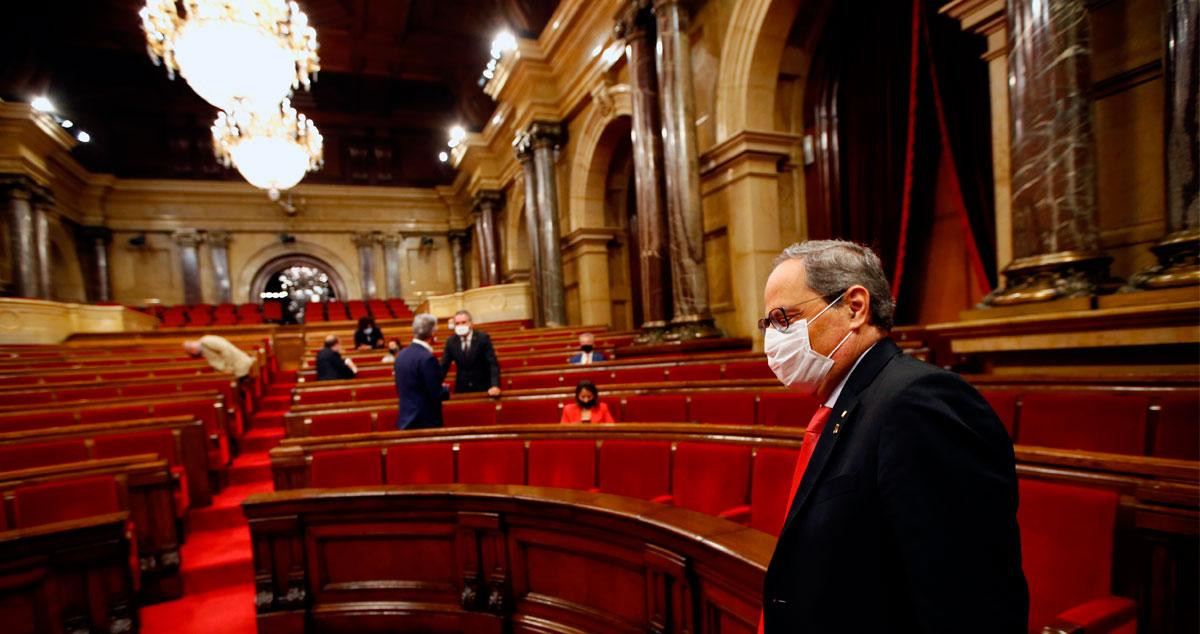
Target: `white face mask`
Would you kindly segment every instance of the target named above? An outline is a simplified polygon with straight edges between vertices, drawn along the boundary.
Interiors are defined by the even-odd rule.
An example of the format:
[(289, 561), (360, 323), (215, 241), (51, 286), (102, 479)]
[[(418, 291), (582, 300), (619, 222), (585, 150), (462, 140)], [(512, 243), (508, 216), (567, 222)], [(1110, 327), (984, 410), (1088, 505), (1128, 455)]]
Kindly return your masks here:
[(454, 331), (458, 336), (463, 337), (467, 336), (470, 331), (470, 326), (466, 324), (459, 324), (454, 327)]
[(373, 328), (369, 327), (367, 327), (363, 329), (364, 334), (369, 335), (373, 332)]
[(809, 320), (799, 320), (791, 321), (786, 332), (781, 332), (770, 326), (765, 333), (764, 347), (770, 367), (783, 384), (809, 394), (815, 393), (818, 386), (831, 369), (834, 363), (832, 356), (854, 333), (850, 331), (826, 357), (812, 349), (809, 337), (808, 326), (841, 299), (840, 296)]

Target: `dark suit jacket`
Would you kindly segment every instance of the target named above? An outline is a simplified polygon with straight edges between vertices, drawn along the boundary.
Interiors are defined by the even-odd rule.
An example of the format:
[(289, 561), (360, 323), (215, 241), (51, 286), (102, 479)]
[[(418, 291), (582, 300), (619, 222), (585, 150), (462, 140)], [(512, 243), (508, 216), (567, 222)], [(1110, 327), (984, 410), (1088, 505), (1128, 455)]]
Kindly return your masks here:
[(449, 393), (442, 384), (442, 374), (437, 360), (432, 353), (419, 344), (412, 343), (398, 353), (394, 365), (395, 383), (399, 402), (398, 429), (416, 429), (442, 426), (442, 401), (449, 397)]
[[(592, 363), (602, 362), (607, 360), (604, 354), (598, 350), (594, 350), (592, 354)], [(579, 352), (569, 358), (567, 363), (577, 364), (582, 362), (583, 353)]]
[(457, 334), (451, 335), (446, 341), (441, 361), (442, 377), (446, 376), (452, 363), (456, 364), (455, 393), (461, 393), (485, 391), (492, 387), (500, 387), (500, 369), (493, 346), (487, 334), (476, 330), (471, 333), (471, 346), (464, 356), (461, 340)]
[(355, 377), (354, 371), (349, 368), (340, 354), (331, 348), (322, 348), (318, 353), (316, 357), (316, 377), (318, 381), (323, 380), (346, 379)]
[(1027, 631), (1028, 591), (1021, 567), (1014, 451), (1006, 432), (986, 401), (959, 376), (903, 355), (891, 340), (879, 341), (853, 371), (835, 405), (790, 508), (764, 581), (765, 634), (818, 633), (977, 632), (1023, 634)]
[(354, 334), (354, 344), (355, 348), (359, 347), (366, 344), (372, 348), (378, 348), (383, 346), (384, 335), (378, 326), (375, 326), (369, 336), (361, 329), (356, 330)]

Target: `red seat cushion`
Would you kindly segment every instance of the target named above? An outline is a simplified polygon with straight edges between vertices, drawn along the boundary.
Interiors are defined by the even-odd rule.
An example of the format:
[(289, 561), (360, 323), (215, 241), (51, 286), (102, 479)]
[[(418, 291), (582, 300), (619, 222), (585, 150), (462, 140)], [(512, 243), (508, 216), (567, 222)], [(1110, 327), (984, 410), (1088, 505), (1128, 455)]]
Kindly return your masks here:
[(695, 422), (717, 424), (753, 425), (755, 418), (756, 394), (749, 392), (708, 392), (691, 394), (689, 398), (690, 419)]
[(446, 484), (455, 483), (453, 445), (449, 443), (432, 443), (428, 444), (399, 445), (387, 447), (385, 460), (387, 484)]
[(602, 443), (599, 454), (598, 485), (602, 492), (649, 500), (670, 493), (670, 444), (664, 441), (643, 441), (609, 440)]
[(451, 401), (443, 405), (443, 414), (444, 426), (449, 427), (479, 426), (494, 425), (496, 421), (496, 408), (494, 403), (490, 401), (464, 402), (455, 402)]
[(325, 414), (314, 417), (307, 431), (307, 436), (324, 436), (362, 433), (368, 433), (372, 431), (371, 412), (344, 412), (333, 414)]
[(0, 416), (0, 431), (13, 431), (39, 429), (62, 426), (68, 426), (76, 424), (75, 415), (70, 411), (52, 411), (46, 412)]
[(623, 412), (621, 420), (627, 422), (686, 422), (687, 418), (685, 397), (679, 393), (674, 395), (633, 395), (625, 398)]
[(528, 484), (532, 486), (543, 486), (586, 490), (594, 487), (596, 483), (596, 447), (594, 441), (584, 440), (536, 440), (529, 443), (529, 471)]
[(562, 383), (560, 379), (560, 374), (555, 372), (524, 375), (517, 375), (510, 378), (508, 382), (508, 389), (534, 389), (559, 387)]
[(733, 362), (725, 364), (724, 378), (731, 380), (760, 379), (767, 380), (776, 378), (765, 359), (760, 361)]
[(145, 405), (125, 405), (123, 406), (111, 406), (85, 409), (80, 412), (80, 419), (82, 423), (110, 422), (143, 419), (149, 417), (149, 408)]
[(524, 445), (523, 441), (479, 441), (477, 442), (465, 442), (460, 445), (458, 461), (458, 479), (459, 483), (478, 484), (510, 484), (519, 485), (525, 483), (525, 468)]
[(14, 503), (14, 526), (21, 528), (72, 520), (121, 511), (116, 480), (112, 475), (51, 482), (17, 488), (13, 493)]
[(791, 499), (790, 487), (798, 456), (798, 450), (775, 448), (759, 448), (755, 454), (751, 485), (751, 506), (750, 527), (774, 535), (778, 535), (784, 521)]
[(497, 416), (496, 424), (541, 424), (558, 423), (561, 417), (560, 405), (557, 399), (524, 400), (508, 399), (499, 404), (496, 412)]
[(667, 368), (667, 380), (672, 382), (691, 381), (716, 381), (721, 379), (721, 369), (719, 364), (715, 363), (705, 363), (701, 364), (695, 364), (683, 365)]
[(1192, 460), (1200, 460), (1200, 393), (1194, 393), (1171, 395), (1163, 398), (1157, 421), (1153, 451), (1153, 455), (1159, 457)]
[(57, 464), (85, 461), (89, 459), (87, 447), (83, 439), (37, 443), (0, 446), (0, 471), (8, 471), (33, 468)]
[(1046, 391), (1028, 392), (1022, 397), (1021, 416), (1018, 422), (1017, 437), (1020, 444), (1066, 449), (1140, 455), (1144, 454), (1146, 421), (1148, 399), (1143, 395), (1122, 395), (1089, 391)]
[(751, 473), (751, 449), (747, 446), (681, 442), (676, 445), (672, 475), (673, 486), (672, 493), (674, 505), (714, 515), (749, 502), (749, 489)]
[(1014, 434), (1014, 425), (1016, 418), (1017, 392), (1010, 390), (982, 388), (979, 392), (988, 402), (1012, 438)]
[(355, 389), (355, 400), (359, 401), (397, 399), (397, 393), (394, 385), (388, 384), (386, 385), (380, 385), (359, 387)]
[(807, 425), (812, 416), (821, 404), (810, 396), (793, 392), (763, 392), (758, 395), (757, 423), (761, 425), (803, 427)]
[(1030, 589), (1030, 631), (1038, 631), (1060, 613), (1094, 599), (1110, 596), (1114, 531), (1118, 497), (1115, 492), (1023, 479), (1019, 483), (1020, 502), (1017, 517), (1020, 529), (1023, 566)]
[(665, 381), (665, 368), (661, 367), (644, 367), (642, 368), (635, 368), (619, 369), (613, 370), (612, 375), (611, 383), (616, 384), (657, 383)]
[(309, 482), (311, 487), (341, 487), (379, 485), (383, 483), (382, 469), (379, 447), (360, 448), (314, 452), (311, 456)]
[(97, 459), (110, 458), (142, 454), (156, 454), (173, 466), (178, 466), (180, 462), (173, 433), (166, 430), (124, 434), (98, 435), (93, 438), (93, 457)]

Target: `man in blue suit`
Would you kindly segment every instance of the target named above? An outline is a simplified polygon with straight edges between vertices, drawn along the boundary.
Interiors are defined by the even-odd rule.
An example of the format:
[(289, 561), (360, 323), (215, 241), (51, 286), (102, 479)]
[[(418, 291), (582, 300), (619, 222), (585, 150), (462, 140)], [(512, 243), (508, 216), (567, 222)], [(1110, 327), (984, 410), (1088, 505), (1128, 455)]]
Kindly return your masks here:
[(568, 362), (572, 364), (581, 364), (585, 365), (605, 361), (606, 359), (605, 355), (601, 352), (594, 350), (594, 335), (591, 333), (583, 333), (579, 334), (580, 353), (568, 358)]
[(441, 366), (433, 354), (432, 342), (437, 320), (432, 314), (424, 313), (415, 316), (413, 323), (413, 342), (397, 354), (394, 366), (395, 382), (399, 403), (398, 429), (411, 429), (442, 427), (442, 402), (450, 397), (448, 390), (442, 383)]

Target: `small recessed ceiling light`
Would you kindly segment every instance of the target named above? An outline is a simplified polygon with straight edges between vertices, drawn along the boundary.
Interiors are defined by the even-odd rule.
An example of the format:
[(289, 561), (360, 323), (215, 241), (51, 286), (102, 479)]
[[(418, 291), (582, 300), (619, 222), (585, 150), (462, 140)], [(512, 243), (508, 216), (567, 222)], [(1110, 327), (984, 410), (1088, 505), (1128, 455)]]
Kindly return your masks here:
[(54, 104), (45, 96), (39, 96), (30, 101), (30, 105), (36, 110), (43, 112), (53, 112), (55, 108)]
[(68, 119), (64, 119), (61, 123), (61, 127), (68, 129), (74, 126), (74, 122)]
[(557, 30), (560, 26), (560, 20), (555, 20), (552, 25), (552, 29)]
[(90, 142), (91, 138), (89, 134), (85, 131), (80, 131), (77, 136), (77, 139), (82, 143), (86, 143)]
[(443, 151), (438, 153), (438, 157), (439, 161), (444, 163), (448, 161), (449, 156), (447, 152)]
[(594, 57), (598, 56), (603, 50), (603, 44), (598, 44), (592, 51), (591, 56)]

